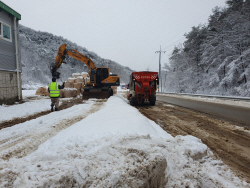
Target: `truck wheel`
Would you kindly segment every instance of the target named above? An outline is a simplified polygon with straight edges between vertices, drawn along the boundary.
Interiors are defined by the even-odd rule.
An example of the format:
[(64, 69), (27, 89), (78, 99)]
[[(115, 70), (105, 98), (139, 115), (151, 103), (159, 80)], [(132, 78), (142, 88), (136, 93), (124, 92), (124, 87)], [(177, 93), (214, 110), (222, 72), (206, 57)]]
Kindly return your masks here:
[(130, 105), (135, 106), (136, 102), (135, 104), (135, 101), (132, 100), (132, 97), (131, 96), (129, 102), (130, 100)]
[(150, 101), (150, 105), (154, 106), (155, 105), (155, 101)]

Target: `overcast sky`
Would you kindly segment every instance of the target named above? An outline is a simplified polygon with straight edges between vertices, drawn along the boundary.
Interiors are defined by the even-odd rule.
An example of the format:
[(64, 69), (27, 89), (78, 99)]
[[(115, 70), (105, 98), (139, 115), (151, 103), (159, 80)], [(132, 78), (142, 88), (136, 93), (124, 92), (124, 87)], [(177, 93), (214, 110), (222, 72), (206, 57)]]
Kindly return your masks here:
[(185, 39), (183, 35), (191, 30), (191, 26), (196, 26), (207, 23), (208, 18), (215, 6), (225, 7), (225, 0), (70, 0), (1, 0), (6, 4), (22, 15), (22, 19), (19, 23), (25, 26), (36, 30), (45, 31), (65, 38), (98, 54), (100, 57), (113, 60), (122, 65), (127, 66), (137, 71), (143, 71), (148, 69), (152, 71), (158, 71), (159, 65), (159, 55), (155, 52), (160, 50), (160, 44), (166, 53), (162, 55), (162, 65), (168, 62), (168, 59), (175, 45), (182, 43)]

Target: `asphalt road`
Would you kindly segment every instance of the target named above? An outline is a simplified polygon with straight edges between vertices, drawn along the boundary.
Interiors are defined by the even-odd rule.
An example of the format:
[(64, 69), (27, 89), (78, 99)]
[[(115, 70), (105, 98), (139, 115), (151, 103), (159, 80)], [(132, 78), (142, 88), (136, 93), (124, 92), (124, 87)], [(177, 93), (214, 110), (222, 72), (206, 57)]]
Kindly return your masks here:
[(250, 127), (250, 108), (222, 104), (207, 102), (199, 101), (188, 99), (178, 98), (166, 96), (158, 96), (157, 94), (157, 100), (167, 102), (167, 103), (183, 107), (197, 111), (208, 114), (214, 117), (228, 121), (232, 122), (238, 125)]

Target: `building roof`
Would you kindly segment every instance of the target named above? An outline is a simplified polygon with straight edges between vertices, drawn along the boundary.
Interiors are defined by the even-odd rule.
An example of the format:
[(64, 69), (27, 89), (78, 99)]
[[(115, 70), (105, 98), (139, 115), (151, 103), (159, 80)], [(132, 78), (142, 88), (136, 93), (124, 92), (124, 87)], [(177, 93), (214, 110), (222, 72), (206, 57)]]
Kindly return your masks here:
[(5, 4), (1, 1), (0, 2), (0, 9), (3, 10), (4, 10), (8, 13), (15, 17), (19, 20), (21, 20), (21, 15), (11, 8)]

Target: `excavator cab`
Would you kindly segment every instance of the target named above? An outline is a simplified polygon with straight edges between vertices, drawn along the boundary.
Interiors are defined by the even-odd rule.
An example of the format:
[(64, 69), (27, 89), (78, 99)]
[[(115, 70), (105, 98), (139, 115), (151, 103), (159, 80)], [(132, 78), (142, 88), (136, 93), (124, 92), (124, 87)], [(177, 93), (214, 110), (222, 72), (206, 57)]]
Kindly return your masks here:
[[(93, 85), (98, 87), (102, 86), (109, 86), (110, 84), (110, 79), (114, 77), (118, 77), (117, 75), (110, 75), (109, 70), (108, 68), (104, 67), (100, 68), (96, 68), (91, 70), (91, 74), (90, 81), (91, 84), (95, 84)], [(117, 83), (115, 83), (116, 86), (120, 85), (119, 77), (117, 80)], [(114, 85), (113, 82), (112, 85)]]
[(97, 85), (101, 85), (103, 81), (109, 77), (109, 72), (108, 68), (97, 68), (96, 71), (96, 81)]

